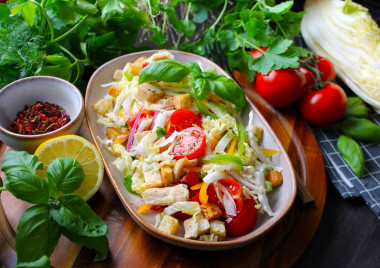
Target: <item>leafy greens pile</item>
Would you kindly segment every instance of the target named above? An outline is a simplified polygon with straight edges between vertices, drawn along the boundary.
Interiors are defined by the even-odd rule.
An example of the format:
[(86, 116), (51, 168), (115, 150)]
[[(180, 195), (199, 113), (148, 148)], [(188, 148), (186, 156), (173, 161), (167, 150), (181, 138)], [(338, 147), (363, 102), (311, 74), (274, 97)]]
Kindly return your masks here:
[(103, 260), (107, 257), (109, 244), (107, 239), (108, 227), (102, 220), (78, 194), (73, 193), (80, 185), (84, 178), (83, 168), (79, 162), (72, 158), (57, 158), (47, 168), (45, 180), (36, 174), (37, 170), (42, 170), (43, 165), (36, 156), (24, 152), (10, 151), (4, 156), (1, 165), (1, 170), (5, 173), (6, 177), (3, 188), (0, 178), (0, 191), (8, 190), (17, 198), (36, 205), (27, 209), (21, 216), (16, 233), (16, 247), (18, 267), (51, 267), (49, 258), (62, 234), (73, 242), (96, 251), (95, 261)]
[[(239, 0), (230, 5), (227, 0), (206, 1), (196, 0), (143, 0), (139, 1), (131, 0), (87, 0), (66, 1), (62, 0), (12, 0), (0, 5), (0, 88), (19, 77), (37, 75), (48, 75), (60, 77), (76, 84), (81, 88), (85, 88), (86, 80), (92, 71), (104, 63), (120, 55), (153, 48), (167, 48), (184, 50), (205, 56), (207, 47), (213, 48), (219, 43), (227, 57), (230, 67), (242, 71), (252, 82), (257, 71), (266, 74), (272, 69), (299, 67), (299, 58), (307, 52), (293, 45), (293, 36), (298, 33), (303, 12), (297, 13), (290, 11), (294, 1), (286, 1), (276, 5), (273, 0)], [(262, 48), (261, 47), (268, 47), (263, 56), (253, 61), (249, 50)]]

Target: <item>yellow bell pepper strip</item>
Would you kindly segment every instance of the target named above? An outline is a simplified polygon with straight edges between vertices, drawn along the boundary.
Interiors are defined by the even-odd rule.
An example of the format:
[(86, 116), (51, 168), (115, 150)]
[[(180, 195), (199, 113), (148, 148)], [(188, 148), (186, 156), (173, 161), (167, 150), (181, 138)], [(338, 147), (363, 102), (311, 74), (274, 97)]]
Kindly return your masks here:
[(233, 141), (232, 141), (228, 151), (227, 152), (228, 155), (233, 155), (234, 153), (234, 149), (237, 142), (237, 138), (234, 138)]
[(112, 143), (117, 144), (121, 144), (125, 142), (128, 138), (128, 136), (114, 140), (114, 142)]
[(275, 150), (271, 149), (267, 149), (263, 148), (261, 150), (264, 154), (266, 156), (271, 156), (277, 154), (282, 152)]
[(200, 189), (203, 183), (203, 182), (196, 184), (191, 187), (191, 190), (196, 190)]
[(200, 200), (202, 204), (206, 205), (208, 201), (207, 189), (209, 184), (207, 184), (203, 182), (200, 190), (199, 196), (199, 200)]
[(241, 156), (244, 150), (244, 142), (246, 141), (247, 135), (246, 131), (245, 130), (243, 125), (239, 122), (237, 122), (237, 126), (239, 137), (238, 155), (239, 156)]
[(138, 214), (147, 212), (152, 206), (153, 205), (149, 204), (144, 203), (144, 204), (140, 206), (136, 212), (137, 214), (138, 212)]
[(209, 155), (204, 157), (200, 159), (202, 162), (211, 163), (230, 163), (234, 164), (237, 170), (240, 171), (244, 171), (244, 168), (242, 160), (239, 157), (231, 155), (224, 155), (218, 154), (220, 155)]

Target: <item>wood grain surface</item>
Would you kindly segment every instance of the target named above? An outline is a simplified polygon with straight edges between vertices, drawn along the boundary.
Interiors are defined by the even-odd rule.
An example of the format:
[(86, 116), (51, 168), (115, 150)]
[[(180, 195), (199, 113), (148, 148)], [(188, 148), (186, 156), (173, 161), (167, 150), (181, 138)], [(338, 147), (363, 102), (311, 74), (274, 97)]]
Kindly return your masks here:
[[(93, 263), (94, 252), (85, 248), (81, 248), (62, 237), (51, 258), (53, 267), (211, 267), (290, 267), (300, 256), (311, 240), (318, 226), (324, 206), (326, 191), (326, 181), (323, 161), (317, 144), (311, 132), (299, 117), (294, 109), (275, 110), (266, 105), (253, 90), (246, 89), (247, 95), (258, 108), (274, 130), (286, 149), (296, 171), (313, 197), (316, 202), (305, 206), (299, 197), (297, 198), (289, 213), (269, 232), (251, 244), (240, 248), (226, 251), (208, 252), (181, 248), (166, 243), (151, 236), (138, 226), (128, 214), (113, 189), (106, 174), (99, 191), (88, 201), (96, 213), (102, 217), (109, 227), (108, 239), (110, 243), (110, 250), (108, 258), (104, 262)], [(1, 197), (5, 212), (11, 224), (15, 229), (21, 214), (29, 205), (14, 198), (11, 194), (4, 192)], [(16, 262), (16, 254), (2, 238), (0, 238), (0, 263), (6, 267), (13, 267)], [(91, 140), (86, 123), (79, 134)], [(9, 148), (1, 143), (0, 148), (0, 159)]]

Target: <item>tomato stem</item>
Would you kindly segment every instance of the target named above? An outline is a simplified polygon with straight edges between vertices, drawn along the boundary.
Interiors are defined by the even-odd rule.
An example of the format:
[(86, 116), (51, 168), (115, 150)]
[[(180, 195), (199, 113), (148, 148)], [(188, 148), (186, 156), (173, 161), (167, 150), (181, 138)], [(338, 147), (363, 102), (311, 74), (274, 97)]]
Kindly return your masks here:
[(313, 77), (315, 84), (311, 87), (315, 90), (319, 90), (325, 87), (328, 81), (324, 82), (322, 81), (321, 77), (321, 73), (318, 69), (318, 64), (320, 61), (321, 60), (317, 57), (310, 56), (312, 57), (309, 57), (305, 60), (300, 61), (300, 65), (304, 68), (308, 70), (313, 74), (313, 73), (316, 75), (312, 75), (312, 79)]

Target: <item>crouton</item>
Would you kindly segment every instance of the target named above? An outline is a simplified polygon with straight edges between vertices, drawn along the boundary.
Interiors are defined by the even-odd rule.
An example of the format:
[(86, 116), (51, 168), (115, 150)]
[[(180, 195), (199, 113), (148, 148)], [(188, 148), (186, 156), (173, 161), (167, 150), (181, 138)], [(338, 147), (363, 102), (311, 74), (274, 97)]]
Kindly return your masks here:
[(118, 69), (116, 70), (115, 71), (113, 77), (114, 80), (118, 81), (122, 80), (123, 76), (124, 76), (123, 71), (124, 70)]
[(161, 176), (163, 184), (165, 187), (171, 185), (173, 181), (173, 171), (172, 167), (166, 165), (161, 167)]
[(138, 58), (135, 62), (131, 64), (131, 73), (135, 75), (139, 75), (143, 67), (143, 63), (146, 62), (147, 58), (145, 57), (142, 57)]
[(272, 170), (268, 172), (266, 176), (266, 180), (270, 181), (272, 185), (272, 187), (275, 187), (281, 185), (283, 181), (282, 173), (276, 170)]
[(210, 229), (210, 224), (208, 220), (204, 217), (202, 215), (198, 215), (196, 216), (188, 219), (184, 221), (185, 234), (184, 237), (189, 239), (190, 238), (195, 238), (202, 234), (207, 233)]
[(184, 94), (182, 95), (177, 95), (173, 97), (173, 104), (174, 104), (176, 109), (190, 109), (193, 105), (193, 101), (190, 95), (191, 94)]
[(142, 194), (145, 203), (149, 204), (160, 205), (170, 205), (176, 202), (181, 201), (185, 201), (189, 200), (189, 191), (186, 184), (178, 184), (177, 185), (169, 187), (159, 188), (150, 188), (145, 190)]
[(102, 115), (104, 115), (110, 108), (110, 106), (108, 102), (104, 99), (100, 99), (100, 100), (96, 102), (93, 106), (93, 107), (97, 113), (97, 114)]
[(183, 169), (185, 166), (188, 167), (193, 167), (197, 165), (198, 163), (198, 159), (196, 159), (188, 160), (187, 157), (184, 157), (176, 162), (176, 163), (173, 170), (174, 177), (174, 181), (177, 182), (178, 182), (180, 178), (185, 172)]
[(256, 142), (258, 142), (262, 139), (263, 135), (263, 128), (256, 126), (253, 127), (253, 132)]
[(166, 49), (162, 49), (164, 50), (161, 50), (149, 57), (148, 61), (155, 61), (168, 59), (172, 59), (172, 60), (174, 59), (173, 55), (169, 53)]
[(165, 233), (174, 235), (175, 234), (176, 234), (179, 228), (179, 223), (177, 219), (169, 215), (165, 215), (162, 220), (159, 226), (159, 230), (160, 230)]
[(107, 138), (114, 140), (116, 140), (118, 136), (123, 135), (123, 134), (120, 129), (111, 127), (109, 127), (108, 129), (107, 127), (106, 134)]
[(144, 172), (144, 177), (146, 185), (147, 188), (162, 187), (163, 185), (162, 178), (161, 180), (161, 175), (160, 171), (156, 170), (151, 170), (153, 171)]
[(147, 83), (144, 83), (138, 86), (136, 96), (135, 96), (137, 100), (142, 101), (147, 101), (153, 103), (157, 102), (159, 100), (163, 97), (163, 92), (160, 88), (156, 87), (151, 84)]
[(201, 204), (201, 210), (203, 217), (204, 215), (207, 220), (214, 220), (218, 219), (222, 216), (222, 212), (220, 208), (216, 205), (212, 203), (208, 203), (206, 204)]
[(117, 85), (112, 85), (108, 90), (108, 94), (114, 97), (115, 99), (121, 92), (121, 87)]
[(216, 235), (218, 238), (218, 240), (223, 240), (226, 236), (226, 232), (225, 225), (223, 221), (215, 220), (211, 221), (210, 222), (210, 234)]

